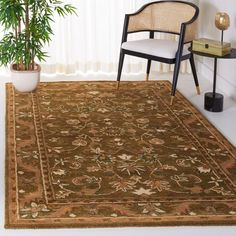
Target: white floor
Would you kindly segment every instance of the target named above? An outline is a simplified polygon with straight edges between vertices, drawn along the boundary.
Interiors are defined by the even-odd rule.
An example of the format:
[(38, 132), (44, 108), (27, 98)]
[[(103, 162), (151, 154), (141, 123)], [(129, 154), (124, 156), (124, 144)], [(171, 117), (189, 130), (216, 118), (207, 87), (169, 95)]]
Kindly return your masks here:
[[(219, 227), (160, 227), (138, 228), (117, 228), (95, 229), (60, 229), (56, 230), (57, 236), (62, 236), (66, 235), (75, 236), (79, 235), (88, 236), (96, 235), (97, 236), (116, 236), (121, 235), (126, 236), (131, 235), (140, 236), (146, 234), (150, 236), (185, 236), (189, 235), (194, 236), (200, 235), (217, 236), (227, 235), (228, 236), (236, 236), (236, 226), (221, 226)], [(178, 88), (184, 96), (186, 96), (203, 114), (235, 147), (236, 145), (236, 127), (235, 123), (236, 113), (236, 102), (225, 96), (224, 112), (220, 113), (213, 113), (205, 111), (203, 107), (204, 92), (212, 90), (212, 84), (202, 77), (200, 80), (202, 95), (197, 97), (194, 86), (192, 75), (181, 75), (179, 79)], [(4, 204), (5, 200), (4, 197), (5, 193), (4, 188), (5, 184), (4, 183), (5, 175), (4, 177), (5, 143), (5, 83), (9, 81), (9, 78), (1, 76), (0, 83), (0, 154), (1, 152), (0, 161), (0, 235), (3, 236), (23, 235), (25, 236), (50, 235), (53, 230), (4, 230)], [(67, 77), (62, 76), (50, 77), (42, 76), (42, 81), (74, 80), (115, 80), (115, 75), (103, 75), (105, 74), (94, 75), (90, 74), (85, 76), (80, 75)], [(122, 80), (139, 80), (144, 78), (144, 75), (134, 75), (130, 76), (124, 76)], [(154, 75), (149, 79), (170, 79), (172, 75), (168, 74)]]

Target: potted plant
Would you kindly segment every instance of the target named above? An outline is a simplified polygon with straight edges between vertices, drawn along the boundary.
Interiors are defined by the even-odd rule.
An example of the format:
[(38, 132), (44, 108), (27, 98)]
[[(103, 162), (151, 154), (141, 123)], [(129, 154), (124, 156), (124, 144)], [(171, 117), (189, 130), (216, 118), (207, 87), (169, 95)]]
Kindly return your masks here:
[(3, 26), (5, 34), (0, 42), (0, 65), (6, 65), (11, 64), (10, 69), (11, 69), (12, 81), (16, 89), (21, 92), (29, 92), (35, 90), (38, 84), (40, 76), (40, 65), (34, 60), (45, 61), (47, 54), (43, 49), (44, 45), (50, 42), (53, 33), (51, 24), (53, 21), (54, 14), (56, 13), (63, 17), (69, 14), (76, 13), (76, 8), (70, 4), (67, 4), (59, 0), (0, 0), (0, 24)]

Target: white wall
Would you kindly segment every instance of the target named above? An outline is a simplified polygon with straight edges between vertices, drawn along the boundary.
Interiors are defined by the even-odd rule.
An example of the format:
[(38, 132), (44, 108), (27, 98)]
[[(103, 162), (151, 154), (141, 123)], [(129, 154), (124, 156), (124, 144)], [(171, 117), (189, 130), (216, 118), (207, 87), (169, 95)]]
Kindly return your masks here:
[[(229, 14), (231, 21), (231, 25), (229, 29), (224, 33), (224, 41), (231, 42), (232, 46), (236, 48), (236, 0), (199, 0), (200, 13), (199, 36), (204, 37), (220, 40), (221, 34), (219, 30), (214, 26), (215, 16), (216, 12), (225, 12)], [(224, 93), (230, 96), (236, 100), (236, 60), (218, 60), (218, 76), (217, 80), (218, 86)], [(199, 58), (200, 62), (198, 66), (199, 72), (205, 77), (210, 80), (212, 80), (213, 64), (213, 60), (208, 58)]]

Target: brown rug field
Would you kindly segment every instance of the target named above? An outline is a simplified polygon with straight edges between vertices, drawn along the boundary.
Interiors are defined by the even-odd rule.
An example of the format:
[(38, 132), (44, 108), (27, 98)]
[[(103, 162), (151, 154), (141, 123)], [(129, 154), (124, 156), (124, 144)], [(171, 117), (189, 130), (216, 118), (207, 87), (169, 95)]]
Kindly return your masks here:
[(169, 105), (171, 84), (165, 80), (158, 82), (122, 82), (118, 92), (115, 82), (71, 82), (41, 83), (37, 91), (33, 93), (16, 93), (11, 84), (7, 84), (6, 171), (6, 193), (5, 228), (38, 228), (148, 226), (213, 225), (236, 225), (236, 149), (178, 92), (173, 106)]

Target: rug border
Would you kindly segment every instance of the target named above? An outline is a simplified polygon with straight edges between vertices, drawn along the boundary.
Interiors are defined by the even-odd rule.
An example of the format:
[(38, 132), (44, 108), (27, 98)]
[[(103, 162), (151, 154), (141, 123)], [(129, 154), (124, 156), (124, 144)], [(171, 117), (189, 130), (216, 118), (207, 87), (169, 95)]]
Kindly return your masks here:
[[(162, 221), (150, 222), (132, 222), (132, 220), (126, 221), (122, 222), (119, 218), (119, 222), (115, 222), (99, 223), (98, 224), (85, 222), (85, 223), (80, 222), (79, 224), (71, 223), (60, 224), (53, 222), (54, 225), (50, 224), (35, 225), (33, 224), (24, 224), (10, 223), (8, 210), (9, 206), (8, 192), (9, 188), (8, 183), (8, 179), (7, 177), (9, 173), (8, 169), (9, 163), (9, 148), (8, 141), (9, 137), (8, 130), (9, 123), (8, 118), (8, 114), (10, 102), (9, 101), (10, 89), (14, 89), (11, 83), (6, 83), (5, 86), (6, 95), (5, 124), (5, 138), (6, 136), (5, 145), (5, 220), (4, 229), (43, 229), (72, 228), (106, 228), (129, 227), (165, 227), (170, 226), (174, 227), (191, 226), (201, 226), (205, 227), (210, 226), (236, 226), (236, 220), (210, 220), (202, 218), (203, 222), (194, 222), (190, 220), (182, 221), (168, 221), (160, 222)], [(196, 117), (200, 120), (204, 122), (204, 124), (217, 138), (223, 144), (235, 155), (235, 148), (233, 144), (208, 120), (206, 116), (199, 111), (197, 107), (188, 100), (181, 92), (177, 90), (177, 96), (181, 99), (182, 97), (184, 103), (188, 106)], [(54, 82), (41, 82), (41, 84), (46, 83), (53, 83), (55, 84), (66, 83), (117, 83), (114, 81), (56, 81)], [(149, 81), (148, 83), (162, 82), (170, 84), (172, 83), (168, 80), (159, 80), (157, 81)], [(122, 81), (128, 83), (143, 83), (143, 81)], [(123, 86), (120, 86), (121, 91)]]
[(8, 99), (9, 95), (9, 91), (8, 87), (10, 86), (10, 83), (6, 83), (5, 86), (6, 96), (5, 94), (6, 98), (5, 119), (5, 175), (4, 173), (5, 181), (5, 218), (5, 224), (4, 226), (6, 229), (8, 224), (9, 226), (9, 220), (8, 205), (9, 207), (8, 194), (9, 189), (8, 182), (8, 178), (7, 178), (9, 171), (8, 173), (9, 160), (8, 155), (9, 157), (8, 138), (9, 140), (8, 127), (9, 123), (8, 119), (9, 101)]
[(144, 228), (153, 227), (157, 227), (161, 228), (168, 227), (187, 227), (191, 226), (202, 227), (212, 227), (214, 226), (219, 227), (223, 226), (234, 227), (236, 226), (236, 222), (234, 221), (229, 221), (225, 222), (221, 221), (220, 222), (212, 221), (207, 222), (203, 223), (203, 222), (195, 223), (190, 221), (188, 222), (181, 222), (182, 221), (178, 222), (178, 224), (175, 222), (168, 222), (162, 223), (164, 222), (156, 223), (131, 223), (133, 222), (126, 223), (122, 222), (118, 223), (115, 223), (93, 224), (84, 223), (86, 224), (67, 224), (61, 225), (63, 224), (53, 226), (49, 224), (43, 224), (39, 226), (37, 226), (32, 224), (28, 225), (24, 224), (5, 224), (4, 227), (7, 230), (14, 230), (21, 229), (25, 230), (30, 229), (41, 230), (46, 229), (50, 230), (55, 229), (83, 229), (110, 228), (137, 228), (146, 227)]

